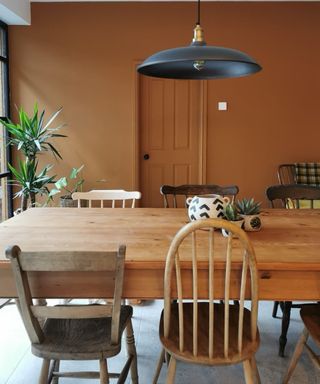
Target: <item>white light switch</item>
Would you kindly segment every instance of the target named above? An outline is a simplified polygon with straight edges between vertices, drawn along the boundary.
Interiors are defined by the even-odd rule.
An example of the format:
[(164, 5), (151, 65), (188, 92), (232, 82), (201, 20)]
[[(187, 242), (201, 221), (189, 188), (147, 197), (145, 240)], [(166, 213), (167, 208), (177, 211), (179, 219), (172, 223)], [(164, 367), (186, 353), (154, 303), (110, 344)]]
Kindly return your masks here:
[(227, 109), (227, 102), (223, 101), (224, 102), (218, 102), (218, 110), (222, 111), (226, 111)]

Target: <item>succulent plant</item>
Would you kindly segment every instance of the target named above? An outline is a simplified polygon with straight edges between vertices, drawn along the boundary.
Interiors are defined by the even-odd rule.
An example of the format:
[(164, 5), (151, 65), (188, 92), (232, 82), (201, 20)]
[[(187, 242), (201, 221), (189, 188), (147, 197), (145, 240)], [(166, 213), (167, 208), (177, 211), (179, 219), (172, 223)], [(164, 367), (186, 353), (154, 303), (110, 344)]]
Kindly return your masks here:
[(227, 204), (225, 209), (224, 212), (224, 217), (229, 221), (237, 221), (242, 219), (239, 215), (238, 210), (237, 212), (237, 208), (234, 204), (228, 203), (230, 204)]
[(241, 199), (243, 200), (238, 200), (236, 203), (236, 207), (239, 214), (244, 215), (256, 215), (260, 213), (260, 210), (261, 202), (255, 202), (253, 198), (248, 199), (246, 198)]

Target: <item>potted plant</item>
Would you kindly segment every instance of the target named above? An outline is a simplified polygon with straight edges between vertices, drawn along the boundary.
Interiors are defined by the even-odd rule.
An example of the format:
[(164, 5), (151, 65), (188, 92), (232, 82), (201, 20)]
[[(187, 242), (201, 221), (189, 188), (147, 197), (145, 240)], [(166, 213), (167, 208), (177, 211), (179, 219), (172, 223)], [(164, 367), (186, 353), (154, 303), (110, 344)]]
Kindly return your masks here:
[(10, 170), (16, 181), (11, 181), (11, 185), (17, 185), (21, 188), (15, 195), (15, 197), (20, 197), (22, 203), (20, 208), (18, 212), (22, 211), (27, 209), (27, 203), (29, 198), (31, 206), (35, 206), (36, 202), (36, 195), (38, 194), (41, 196), (45, 195), (48, 196), (49, 194), (48, 184), (53, 183), (54, 177), (56, 176), (50, 176), (46, 173), (53, 167), (49, 165), (44, 167), (39, 173), (37, 172), (38, 162), (34, 160), (32, 161), (23, 161), (19, 160), (19, 167), (15, 168), (8, 164)]
[(241, 199), (243, 200), (238, 200), (236, 203), (236, 207), (238, 212), (244, 219), (244, 229), (247, 231), (259, 231), (261, 228), (261, 220), (259, 215), (260, 213), (261, 202), (257, 202), (252, 198), (248, 199), (246, 198)]
[(51, 141), (54, 138), (67, 136), (60, 134), (56, 132), (65, 125), (63, 124), (54, 128), (49, 127), (62, 110), (62, 107), (50, 117), (47, 123), (44, 122), (45, 109), (39, 114), (37, 103), (35, 104), (32, 116), (28, 116), (22, 107), (18, 112), (19, 120), (16, 124), (10, 120), (4, 120), (0, 119), (0, 123), (4, 125), (10, 135), (8, 143), (23, 153), (24, 158), (19, 161), (17, 169), (9, 163), (8, 166), (14, 179), (9, 181), (13, 185), (19, 186), (20, 190), (16, 193), (14, 197), (21, 197), (21, 211), (26, 210), (28, 206), (36, 206), (36, 195), (44, 195), (49, 196), (49, 190), (48, 185), (53, 182), (54, 176), (50, 177), (47, 172), (53, 167), (47, 164), (40, 172), (37, 170), (38, 162), (37, 158), (39, 154), (45, 151), (50, 152), (57, 158), (62, 158), (60, 154)]
[[(230, 203), (228, 204), (227, 204), (224, 210), (224, 218), (229, 221), (235, 224), (241, 228), (242, 228), (244, 222), (244, 218), (240, 216), (235, 205)], [(229, 232), (227, 230), (223, 229), (222, 230), (222, 234), (226, 237), (228, 237), (229, 236)]]
[(60, 207), (77, 207), (77, 201), (72, 200), (72, 194), (77, 191), (81, 190), (82, 186), (84, 182), (84, 179), (80, 177), (80, 173), (84, 166), (83, 164), (78, 168), (72, 168), (72, 169), (68, 177), (62, 177), (54, 183), (55, 187), (50, 191), (49, 196), (52, 197), (62, 192), (65, 194), (60, 197)]

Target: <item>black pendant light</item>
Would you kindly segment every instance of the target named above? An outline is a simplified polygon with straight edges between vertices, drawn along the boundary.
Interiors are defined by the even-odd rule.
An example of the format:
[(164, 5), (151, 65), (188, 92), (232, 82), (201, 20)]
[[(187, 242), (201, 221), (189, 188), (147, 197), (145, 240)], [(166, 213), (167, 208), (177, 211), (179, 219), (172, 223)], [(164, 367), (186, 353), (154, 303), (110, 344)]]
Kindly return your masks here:
[(186, 47), (179, 47), (158, 52), (149, 57), (137, 68), (138, 72), (144, 75), (155, 77), (177, 79), (213, 79), (239, 77), (245, 76), (256, 73), (262, 69), (260, 65), (248, 55), (238, 50), (223, 47), (211, 46), (207, 46), (203, 36), (203, 30), (200, 25), (200, 0), (198, 0), (198, 20), (194, 29), (194, 37), (190, 45)]

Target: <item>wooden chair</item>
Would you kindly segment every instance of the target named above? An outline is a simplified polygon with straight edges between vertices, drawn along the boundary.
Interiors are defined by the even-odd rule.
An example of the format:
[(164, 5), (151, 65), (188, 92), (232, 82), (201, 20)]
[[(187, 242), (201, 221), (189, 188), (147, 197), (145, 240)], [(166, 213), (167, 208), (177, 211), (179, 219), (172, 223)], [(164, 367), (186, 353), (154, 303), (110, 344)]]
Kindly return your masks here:
[[(167, 375), (167, 384), (174, 383), (175, 372), (177, 361), (215, 366), (237, 364), (243, 362), (246, 383), (254, 383), (254, 375), (260, 384), (260, 379), (256, 365), (255, 353), (259, 346), (259, 333), (257, 327), (258, 301), (258, 277), (254, 250), (245, 232), (232, 223), (217, 219), (195, 221), (187, 224), (177, 233), (171, 244), (167, 255), (164, 282), (164, 309), (161, 316), (159, 332), (163, 350), (160, 357), (154, 378), (153, 383), (157, 383), (165, 353), (169, 353), (170, 359)], [(221, 284), (215, 281), (215, 269), (225, 269), (224, 292), (224, 302), (215, 302), (215, 284)], [(231, 265), (235, 260), (239, 267), (239, 274), (241, 281), (235, 290), (231, 291)], [(198, 285), (204, 283), (197, 276), (207, 271), (208, 285), (207, 297), (198, 297)], [(236, 243), (240, 245), (233, 261), (233, 236), (224, 239), (220, 232), (214, 230), (224, 228), (239, 238)], [(184, 278), (183, 266), (187, 263), (192, 263), (192, 288)], [(244, 307), (244, 298), (251, 298), (251, 312)], [(193, 299), (188, 301), (184, 299), (188, 289), (192, 289)], [(231, 304), (230, 299), (239, 299), (239, 304)], [(250, 285), (247, 279), (247, 275), (250, 275)], [(173, 293), (177, 286), (177, 296)]]
[[(267, 197), (273, 208), (277, 207), (277, 202), (279, 202), (281, 208), (290, 208), (299, 209), (302, 201), (308, 201), (307, 204), (313, 210), (315, 201), (320, 199), (320, 187), (316, 187), (312, 186), (295, 184), (290, 184), (288, 185), (276, 185), (268, 187), (266, 191)], [(279, 340), (279, 355), (283, 357), (286, 343), (287, 341), (287, 334), (289, 326), (291, 313), (291, 308), (301, 308), (301, 304), (294, 304), (290, 301), (283, 302), (275, 301), (272, 316), (276, 318), (279, 304), (280, 304), (283, 313), (282, 320), (282, 331)]]
[[(77, 201), (78, 208), (84, 207), (81, 204), (82, 201), (88, 201), (88, 207), (91, 208), (94, 201), (100, 201), (100, 207), (103, 208), (105, 207), (105, 203), (111, 203), (111, 207), (115, 208), (120, 205), (122, 208), (126, 208), (126, 202), (131, 200), (130, 208), (135, 208), (135, 201), (141, 198), (141, 192), (135, 191), (127, 191), (118, 189), (120, 190), (92, 190), (88, 192), (77, 192), (72, 194), (72, 199)], [(126, 302), (133, 305), (140, 304), (142, 301), (138, 299), (132, 299)], [(71, 302), (68, 298), (65, 302)], [(93, 300), (90, 302), (93, 303), (97, 301)], [(97, 302), (101, 303), (101, 300)]]
[[(230, 196), (232, 201), (233, 201), (239, 190), (238, 186), (235, 185), (222, 187), (218, 185), (193, 185), (182, 185), (178, 186), (162, 185), (160, 191), (164, 198), (164, 207), (168, 209), (171, 205), (173, 208), (177, 208), (179, 204), (178, 205), (177, 197), (181, 197), (181, 202), (183, 199), (183, 206), (186, 206), (186, 199), (191, 196), (199, 195), (212, 194), (218, 194), (224, 196)], [(172, 200), (172, 204), (168, 204), (170, 199)]]
[(81, 206), (81, 200), (87, 200), (90, 209), (93, 201), (100, 201), (100, 207), (103, 208), (105, 201), (111, 201), (111, 207), (115, 209), (117, 201), (120, 201), (122, 209), (126, 207), (126, 202), (131, 200), (131, 204), (130, 207), (133, 208), (135, 207), (135, 201), (141, 198), (141, 193), (137, 191), (108, 190), (103, 190), (99, 191), (97, 190), (93, 190), (89, 192), (76, 192), (72, 194), (72, 199), (78, 201), (78, 208), (82, 207)]
[[(18, 246), (9, 247), (6, 251), (7, 258), (11, 260), (12, 269), (17, 288), (20, 313), (32, 345), (32, 353), (43, 359), (39, 381), (39, 384), (51, 383), (52, 378), (56, 384), (59, 377), (100, 378), (100, 384), (109, 383), (109, 378), (118, 377), (118, 383), (124, 383), (130, 369), (132, 382), (138, 384), (137, 365), (137, 359), (131, 320), (133, 307), (121, 305), (121, 300), (124, 268), (125, 246), (121, 245), (117, 252), (22, 252)], [(28, 275), (36, 272), (54, 273), (68, 271), (84, 271), (89, 273), (104, 272), (106, 276), (105, 284), (112, 284), (114, 288), (113, 303), (108, 305), (71, 305), (43, 306), (33, 305), (32, 298), (32, 290), (29, 284)], [(99, 360), (100, 366), (100, 372), (59, 372), (59, 360)], [(108, 373), (107, 358), (117, 355), (121, 349), (121, 337), (125, 329), (127, 334), (127, 340), (128, 358), (120, 374)]]
[(302, 184), (288, 184), (286, 185), (277, 185), (271, 186), (267, 188), (266, 193), (267, 197), (271, 204), (273, 208), (277, 207), (276, 202), (280, 203), (280, 208), (293, 208), (300, 209), (301, 201), (304, 200), (308, 203), (303, 205), (313, 209), (315, 201), (320, 199), (320, 187), (310, 186)]
[(283, 384), (287, 384), (289, 381), (297, 364), (299, 358), (302, 352), (304, 347), (305, 347), (311, 359), (317, 368), (320, 369), (320, 356), (317, 356), (315, 353), (307, 343), (309, 336), (310, 335), (319, 348), (320, 346), (320, 304), (312, 304), (310, 305), (306, 305), (301, 309), (300, 314), (302, 320), (304, 324), (304, 329), (300, 337), (296, 346), (295, 350), (288, 368), (283, 380)]

